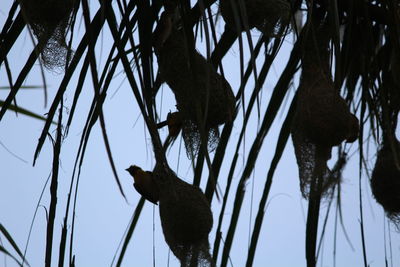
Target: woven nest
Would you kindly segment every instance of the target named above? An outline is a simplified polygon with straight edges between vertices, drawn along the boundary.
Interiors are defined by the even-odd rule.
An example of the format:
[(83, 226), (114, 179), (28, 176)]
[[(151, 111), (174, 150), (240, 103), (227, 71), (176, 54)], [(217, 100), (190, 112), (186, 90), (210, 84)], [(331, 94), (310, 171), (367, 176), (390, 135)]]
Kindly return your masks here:
[(345, 101), (336, 89), (331, 76), (330, 67), (329, 32), (329, 28), (326, 23), (315, 29), (311, 23), (305, 30), (303, 45), (302, 64), (302, 73), (299, 86), (297, 112), (299, 121), (299, 126), (309, 140), (316, 144), (330, 147), (339, 145), (345, 140), (352, 142), (358, 137), (358, 119), (351, 113)]
[[(249, 29), (256, 27), (258, 30), (269, 36), (275, 36), (279, 32), (281, 28), (286, 26), (290, 20), (290, 5), (288, 1), (284, 0), (244, 0)], [(227, 25), (231, 28), (236, 31), (237, 27), (236, 26), (233, 6), (235, 8), (237, 15), (240, 19), (240, 23), (239, 27), (241, 31), (245, 30), (243, 22), (243, 17), (238, 0), (220, 0), (220, 8), (222, 16)]]
[(31, 27), (34, 34), (38, 40), (39, 48), (41, 55), (41, 61), (46, 68), (51, 69), (57, 67), (61, 68), (65, 66), (68, 52), (72, 53), (65, 42), (66, 30), (69, 25), (69, 21), (72, 10), (73, 10), (74, 0), (20, 0), (21, 6), (24, 15)]
[[(188, 155), (196, 155), (201, 143), (200, 133), (201, 125), (204, 125), (204, 130), (208, 145), (209, 150), (215, 148), (218, 141), (218, 126), (227, 122), (232, 121), (234, 115), (235, 105), (235, 98), (228, 82), (220, 75), (216, 71), (210, 63), (200, 54), (196, 50), (190, 51), (187, 48), (185, 39), (181, 31), (173, 30), (159, 51), (158, 56), (159, 71), (162, 77), (167, 83), (172, 90), (175, 96), (177, 104), (177, 108), (182, 116), (183, 124), (183, 133)], [(193, 62), (190, 61), (189, 52), (192, 56)]]
[(327, 166), (327, 162), (331, 156), (331, 148), (340, 144), (344, 141), (351, 142), (356, 140), (358, 136), (358, 120), (350, 111), (345, 101), (335, 89), (329, 69), (329, 60), (328, 39), (324, 31), (318, 33), (314, 37), (312, 29), (308, 34), (307, 39), (304, 43), (304, 51), (302, 59), (303, 65), (302, 73), (299, 86), (296, 112), (292, 129), (292, 137), (299, 171), (301, 190), (304, 197), (308, 197), (310, 192), (310, 186), (318, 179), (321, 181), (320, 192), (323, 196), (334, 185), (340, 181), (332, 176)]
[(298, 96), (298, 106), (297, 111), (299, 119), (301, 122), (300, 126), (309, 140), (316, 144), (330, 147), (339, 145), (345, 140), (354, 141), (354, 136), (358, 136), (358, 121), (356, 117), (352, 115), (344, 99), (335, 90), (333, 82), (323, 74), (318, 78), (318, 70), (315, 70), (313, 79), (304, 77), (302, 79)]
[(331, 148), (323, 146), (317, 145), (312, 142), (304, 136), (304, 132), (298, 127), (294, 126), (292, 130), (292, 139), (295, 150), (295, 154), (299, 170), (300, 188), (304, 198), (309, 198), (311, 191), (311, 187), (313, 183), (319, 183), (320, 185), (315, 187), (316, 192), (320, 193), (323, 197), (330, 195), (334, 186), (341, 181), (335, 176), (331, 175), (330, 171), (327, 165), (327, 161), (331, 158)]
[(182, 266), (215, 266), (211, 258), (209, 251), (209, 247), (208, 236), (213, 224), (213, 219), (210, 205), (202, 191), (198, 187), (188, 184), (180, 179), (168, 168), (156, 168), (154, 175), (156, 183), (158, 183), (160, 190), (159, 208), (162, 227), (165, 239), (168, 245), (174, 254), (180, 261)]
[[(377, 202), (382, 205), (388, 217), (398, 226), (400, 225), (400, 159), (399, 161), (400, 153), (400, 145), (399, 141), (395, 140), (394, 147), (385, 143), (378, 153), (377, 159), (372, 173), (371, 184), (372, 192)], [(394, 151), (397, 155), (397, 163), (396, 158)]]
[(316, 76), (313, 81), (303, 76), (300, 83), (297, 102), (297, 107), (292, 130), (292, 137), (297, 161), (299, 169), (300, 183), (301, 189), (303, 196), (307, 198), (309, 196), (311, 184), (317, 179), (321, 180), (320, 194), (325, 195), (331, 191), (329, 189), (341, 181), (331, 175), (326, 163), (331, 158), (331, 151), (332, 147), (340, 144), (345, 140), (352, 142), (357, 139), (359, 126), (358, 120), (349, 110), (345, 102), (334, 89), (332, 80), (327, 79), (320, 71), (321, 77)]

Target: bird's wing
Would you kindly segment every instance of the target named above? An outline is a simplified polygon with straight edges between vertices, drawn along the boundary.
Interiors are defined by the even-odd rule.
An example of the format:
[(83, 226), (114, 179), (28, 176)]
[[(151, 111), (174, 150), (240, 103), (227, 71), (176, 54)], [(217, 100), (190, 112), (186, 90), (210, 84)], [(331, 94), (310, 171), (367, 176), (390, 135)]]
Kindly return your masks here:
[(154, 200), (152, 196), (147, 192), (143, 190), (142, 189), (142, 188), (135, 183), (134, 182), (134, 187), (138, 193), (142, 195), (145, 199), (151, 202), (156, 205), (158, 205), (157, 202), (157, 200)]

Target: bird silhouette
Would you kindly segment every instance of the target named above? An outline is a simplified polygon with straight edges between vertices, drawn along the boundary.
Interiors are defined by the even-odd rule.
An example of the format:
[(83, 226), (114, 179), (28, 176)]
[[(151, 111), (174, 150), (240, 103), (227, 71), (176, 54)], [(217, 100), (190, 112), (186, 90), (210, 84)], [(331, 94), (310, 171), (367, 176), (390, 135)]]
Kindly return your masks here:
[(126, 169), (133, 178), (134, 180), (134, 187), (138, 193), (142, 195), (145, 199), (155, 204), (156, 206), (159, 199), (159, 190), (157, 185), (154, 181), (153, 177), (152, 172), (147, 171), (143, 171), (139, 166), (133, 165)]
[(177, 137), (180, 132), (182, 128), (182, 118), (180, 113), (178, 112), (169, 112), (166, 120), (157, 124), (157, 128), (161, 128), (165, 126), (168, 126), (169, 135), (172, 137)]

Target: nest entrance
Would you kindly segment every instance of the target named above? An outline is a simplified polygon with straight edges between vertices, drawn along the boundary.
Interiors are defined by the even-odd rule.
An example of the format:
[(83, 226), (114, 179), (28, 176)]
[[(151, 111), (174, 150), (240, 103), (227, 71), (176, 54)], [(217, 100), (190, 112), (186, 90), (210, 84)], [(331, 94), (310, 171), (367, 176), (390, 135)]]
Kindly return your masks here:
[(51, 69), (64, 67), (66, 63), (68, 53), (72, 52), (68, 47), (65, 40), (66, 34), (66, 30), (70, 24), (70, 18), (73, 8), (75, 0), (21, 0), (20, 2), (22, 11), (34, 34), (38, 40), (41, 61), (46, 68)]
[(213, 224), (213, 219), (210, 205), (202, 191), (198, 187), (188, 184), (180, 179), (167, 167), (157, 167), (154, 173), (155, 181), (159, 185), (160, 191), (159, 208), (162, 227), (165, 239), (168, 245), (174, 254), (180, 261), (182, 266), (215, 266), (209, 252), (209, 245), (208, 236)]
[(331, 148), (317, 145), (309, 141), (297, 127), (292, 130), (292, 138), (297, 162), (299, 170), (300, 188), (304, 198), (310, 198), (312, 184), (319, 180), (319, 193), (324, 196), (330, 194), (333, 187), (341, 181), (331, 174), (326, 162), (331, 158)]
[(395, 223), (398, 228), (400, 225), (400, 164), (399, 158), (400, 154), (400, 142), (395, 139), (393, 146), (388, 143), (384, 143), (382, 148), (379, 150), (376, 162), (371, 177), (371, 186), (372, 192), (376, 200), (384, 209), (389, 219)]
[[(219, 141), (218, 126), (230, 121), (234, 118), (235, 102), (235, 98), (229, 84), (214, 68), (203, 56), (194, 49), (189, 49), (182, 30), (177, 30), (174, 27), (158, 52), (158, 61), (160, 74), (174, 93), (177, 104), (177, 108), (181, 116), (183, 123), (183, 135), (188, 156), (197, 155), (202, 141), (201, 134), (204, 131), (205, 142), (209, 151), (213, 151)], [(161, 23), (158, 27), (164, 27)], [(160, 29), (155, 32), (162, 32)]]
[[(189, 158), (194, 158), (198, 153), (201, 148), (201, 134), (198, 128), (197, 124), (190, 120), (184, 120), (182, 130), (182, 134), (184, 141), (186, 150)], [(219, 140), (219, 131), (217, 127), (213, 127), (208, 129), (206, 138), (208, 151), (210, 152), (215, 150), (218, 144)]]

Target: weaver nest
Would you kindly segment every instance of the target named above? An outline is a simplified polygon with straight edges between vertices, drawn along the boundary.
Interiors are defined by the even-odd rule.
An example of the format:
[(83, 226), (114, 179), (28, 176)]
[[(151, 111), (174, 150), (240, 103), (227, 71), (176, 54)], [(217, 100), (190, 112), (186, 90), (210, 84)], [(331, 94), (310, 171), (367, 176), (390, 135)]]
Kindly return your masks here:
[(70, 18), (73, 8), (75, 0), (21, 0), (20, 2), (22, 11), (25, 18), (31, 27), (34, 34), (38, 40), (38, 47), (40, 52), (42, 64), (49, 69), (60, 68), (64, 67), (66, 63), (68, 53), (72, 52), (68, 47), (65, 41), (66, 34), (66, 30), (70, 24)]
[(212, 212), (208, 201), (202, 191), (196, 186), (187, 183), (176, 176), (174, 172), (167, 167), (157, 165), (153, 173), (154, 181), (158, 184), (159, 190), (159, 208), (162, 227), (165, 239), (172, 252), (180, 261), (182, 267), (191, 266), (215, 266), (209, 252), (209, 246), (208, 235), (212, 228), (213, 222)]
[(167, 23), (171, 23), (170, 15), (164, 12), (156, 31), (156, 36), (159, 40), (155, 46), (158, 58), (159, 72), (174, 93), (177, 105), (176, 106), (181, 116), (182, 122), (183, 136), (188, 156), (191, 158), (198, 153), (202, 140), (210, 152), (216, 147), (219, 140), (218, 126), (233, 120), (235, 107), (235, 98), (229, 84), (199, 52), (188, 47), (187, 42), (182, 30), (177, 29)]
[(308, 197), (310, 192), (310, 187), (317, 178), (321, 181), (320, 194), (324, 195), (331, 188), (340, 181), (330, 174), (330, 170), (327, 166), (327, 162), (331, 157), (331, 151), (333, 146), (339, 145), (344, 141), (353, 142), (357, 139), (359, 126), (357, 117), (350, 113), (349, 107), (336, 89), (331, 77), (329, 65), (329, 55), (327, 29), (325, 24), (316, 31), (310, 26), (302, 31), (308, 30), (308, 33), (303, 32), (303, 37), (302, 72), (297, 97), (297, 106), (292, 129), (292, 137), (299, 171), (301, 190), (304, 197)]
[(394, 140), (393, 147), (389, 142), (384, 144), (378, 153), (377, 159), (371, 177), (371, 186), (372, 192), (376, 200), (384, 209), (388, 217), (398, 226), (400, 222), (400, 150), (400, 144), (398, 140)]

